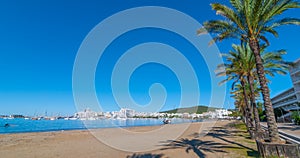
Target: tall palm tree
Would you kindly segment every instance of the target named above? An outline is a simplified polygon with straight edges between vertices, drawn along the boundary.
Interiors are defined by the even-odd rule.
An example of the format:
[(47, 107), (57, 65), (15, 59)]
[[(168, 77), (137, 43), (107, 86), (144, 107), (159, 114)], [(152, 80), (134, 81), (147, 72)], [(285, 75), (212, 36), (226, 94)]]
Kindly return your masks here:
[[(230, 92), (232, 94), (231, 97), (234, 98), (235, 102), (234, 103), (235, 106), (243, 116), (244, 117), (246, 117), (246, 107), (245, 103), (243, 99), (245, 97), (241, 91), (242, 90), (238, 90), (237, 87), (235, 90)], [(246, 125), (248, 125), (248, 123), (246, 121), (245, 119)]]
[(255, 130), (256, 132), (260, 132), (261, 130), (259, 116), (257, 109), (256, 103), (256, 99), (257, 95), (255, 92), (257, 92), (257, 89), (258, 87), (254, 80), (255, 78), (254, 67), (255, 69), (255, 63), (250, 47), (249, 49), (249, 45), (243, 46), (244, 45), (241, 46), (233, 45), (234, 50), (237, 54), (236, 62), (240, 62), (243, 67), (246, 74), (247, 83), (249, 92), (250, 104), (253, 112), (255, 124)]
[(264, 105), (267, 117), (267, 123), (270, 137), (272, 141), (280, 141), (278, 130), (270, 97), (270, 92), (268, 87), (264, 69), (263, 62), (260, 52), (260, 43), (263, 42), (269, 44), (268, 40), (265, 35), (269, 33), (277, 37), (278, 35), (276, 28), (283, 25), (287, 25), (291, 24), (300, 25), (300, 20), (295, 18), (282, 18), (278, 16), (288, 10), (294, 8), (300, 8), (299, 2), (292, 0), (229, 0), (233, 8), (228, 7), (224, 5), (217, 3), (212, 4), (212, 8), (216, 10), (217, 14), (222, 15), (226, 20), (212, 20), (204, 23), (203, 28), (198, 29), (198, 34), (207, 33), (205, 32), (213, 33), (215, 36), (212, 42), (219, 41), (230, 38), (235, 38), (239, 39), (243, 42), (249, 43), (251, 49), (254, 55), (260, 85), (264, 102)]
[(235, 59), (234, 57), (235, 62), (239, 63), (239, 64), (241, 67), (242, 71), (244, 71), (245, 77), (247, 81), (248, 92), (250, 103), (250, 109), (254, 116), (255, 126), (255, 131), (257, 132), (261, 131), (260, 123), (258, 113), (256, 106), (256, 100), (257, 94), (254, 93), (258, 91), (255, 91), (257, 87), (253, 87), (255, 86), (254, 82), (255, 83), (254, 79), (255, 73), (254, 74), (255, 62), (253, 56), (249, 47), (249, 45), (244, 46), (232, 45), (233, 49), (233, 52), (230, 54), (235, 54)]
[[(243, 65), (244, 70), (246, 73), (247, 82), (249, 83), (249, 89), (250, 104), (253, 109), (256, 128), (256, 132), (261, 130), (259, 116), (257, 109), (256, 100), (257, 94), (255, 94), (255, 90), (256, 92), (258, 87), (255, 87), (255, 83), (258, 77), (257, 76), (256, 66), (254, 58), (254, 54), (253, 54), (249, 44), (245, 45), (239, 46), (233, 44), (233, 48), (237, 55), (237, 57), (235, 60)], [(269, 52), (265, 52), (266, 45), (262, 45), (261, 48), (261, 55), (263, 62), (264, 69), (266, 74), (272, 77), (276, 74), (286, 74), (289, 67), (291, 63), (283, 61), (282, 55), (286, 54), (286, 50), (280, 50)]]
[(255, 132), (252, 130), (254, 129), (253, 120), (251, 116), (252, 112), (250, 110), (250, 105), (248, 100), (249, 96), (249, 91), (247, 91), (245, 84), (243, 87), (241, 83), (236, 83), (238, 84), (234, 84), (232, 90), (231, 94), (234, 94), (230, 97), (233, 97), (235, 100), (235, 105), (243, 115), (245, 119), (245, 123), (247, 127), (249, 133), (253, 138), (253, 134), (251, 133)]
[[(255, 128), (258, 133), (261, 130), (258, 111), (257, 112), (256, 100), (259, 92), (257, 82), (254, 80), (257, 80), (257, 75), (255, 62), (253, 53), (249, 46), (250, 45), (243, 46), (232, 44), (233, 50), (227, 54), (223, 54), (224, 57), (226, 57), (226, 64), (222, 64), (218, 65), (218, 70), (217, 76), (227, 76), (227, 78), (220, 83), (237, 78), (234, 76), (240, 76), (239, 80), (243, 85), (244, 91), (250, 91), (246, 93), (249, 98), (251, 106), (248, 108), (252, 108), (254, 116), (255, 124)], [(286, 71), (291, 63), (283, 61), (282, 55), (286, 54), (286, 50), (281, 50), (270, 52), (265, 52), (266, 46), (262, 46), (261, 53), (262, 58), (264, 62), (265, 72), (267, 74), (274, 77), (275, 73), (282, 74), (286, 74)], [(246, 78), (246, 81), (241, 80), (243, 79)], [(251, 117), (251, 115), (248, 116)], [(246, 86), (245, 83), (246, 82)]]
[[(252, 114), (253, 114), (251, 106), (249, 103), (249, 100), (246, 88), (246, 84), (248, 84), (248, 83), (245, 77), (247, 75), (247, 71), (245, 69), (245, 64), (239, 61), (240, 57), (239, 54), (234, 51), (230, 51), (229, 54), (222, 54), (223, 58), (224, 57), (227, 62), (223, 64), (219, 64), (217, 70), (216, 69), (217, 74), (215, 75), (220, 76), (226, 76), (226, 79), (225, 79), (219, 83), (220, 85), (224, 83), (229, 81), (233, 81), (231, 90), (232, 88), (232, 91), (237, 83), (241, 85), (239, 93), (243, 95), (243, 101), (244, 101), (243, 105), (245, 105), (245, 112), (246, 122), (250, 135), (253, 130), (254, 130), (253, 119)], [(234, 49), (235, 49), (237, 45), (233, 45)]]

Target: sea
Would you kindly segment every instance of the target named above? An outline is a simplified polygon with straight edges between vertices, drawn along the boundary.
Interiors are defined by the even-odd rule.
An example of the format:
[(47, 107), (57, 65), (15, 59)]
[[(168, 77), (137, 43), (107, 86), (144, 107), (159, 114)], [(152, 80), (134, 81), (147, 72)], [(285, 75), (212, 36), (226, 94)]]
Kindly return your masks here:
[[(52, 120), (35, 120), (19, 118), (11, 119), (6, 119), (0, 118), (0, 134), (20, 133), (35, 132), (61, 131), (64, 130), (82, 130), (102, 128), (115, 128), (119, 127), (126, 128), (124, 127), (145, 126), (150, 126), (163, 125), (163, 119), (143, 118), (139, 118), (117, 119), (110, 119), (88, 120), (66, 120), (62, 119)], [(187, 123), (194, 122), (202, 122), (202, 120), (193, 120), (189, 119), (173, 118), (171, 120), (171, 124)], [(5, 127), (5, 124), (7, 124), (10, 126)]]

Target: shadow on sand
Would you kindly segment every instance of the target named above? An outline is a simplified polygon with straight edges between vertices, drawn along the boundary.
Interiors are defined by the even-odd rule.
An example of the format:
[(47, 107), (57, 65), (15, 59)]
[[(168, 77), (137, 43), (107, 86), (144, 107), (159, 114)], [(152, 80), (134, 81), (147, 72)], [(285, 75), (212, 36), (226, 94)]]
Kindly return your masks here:
[[(226, 137), (238, 136), (242, 136), (246, 139), (252, 139), (248, 136), (245, 136), (245, 132), (246, 134), (247, 132), (239, 130), (232, 131), (216, 129), (217, 128), (213, 128), (211, 132), (206, 135), (219, 139), (230, 144), (233, 144), (241, 148), (247, 149), (248, 150), (247, 153), (248, 156), (256, 157), (260, 156), (259, 155), (257, 151), (242, 144), (237, 142), (226, 139)], [(196, 133), (193, 135), (197, 135)]]
[[(244, 136), (237, 133), (246, 133), (243, 131), (236, 131), (220, 130), (214, 130), (213, 128), (212, 132), (208, 133), (208, 136), (213, 136), (211, 137), (217, 138), (226, 142), (231, 143), (229, 144), (234, 144), (242, 148), (246, 148), (246, 149), (254, 151), (253, 150), (253, 149), (246, 146), (237, 142), (231, 141), (225, 138), (227, 137), (231, 137), (233, 135)], [(246, 139), (250, 139), (250, 137), (245, 136)]]
[(195, 153), (199, 158), (205, 158), (206, 154), (203, 152), (225, 152), (225, 153), (227, 152), (221, 149), (224, 148), (239, 148), (237, 147), (232, 147), (225, 144), (219, 143), (212, 141), (202, 141), (198, 139), (182, 139), (178, 140), (170, 140), (163, 143), (166, 143), (161, 146), (165, 146), (159, 150), (164, 150), (181, 148), (185, 148), (186, 153), (188, 153), (191, 151)]
[[(244, 145), (237, 142), (232, 141), (229, 139), (225, 139), (228, 138), (233, 137), (240, 134), (244, 136), (245, 131), (230, 131), (226, 129), (223, 129), (219, 127), (216, 127), (211, 129), (211, 131), (206, 135), (209, 136), (219, 139), (225, 142), (226, 142), (226, 144), (218, 142), (212, 141), (203, 141), (199, 139), (199, 138), (204, 135), (200, 133), (195, 133), (189, 136), (195, 137), (193, 139), (189, 139), (185, 138), (178, 140), (171, 140), (163, 142), (162, 146), (164, 147), (159, 150), (164, 150), (181, 148), (185, 148), (186, 153), (188, 153), (191, 151), (195, 153), (199, 158), (205, 158), (206, 156), (205, 152), (213, 152), (211, 153), (217, 152), (228, 153), (223, 149), (247, 149), (247, 155), (249, 156), (256, 157), (258, 156), (258, 152)], [(247, 137), (244, 138), (248, 139)]]
[(136, 153), (132, 155), (128, 155), (127, 158), (163, 158), (161, 157), (165, 154), (153, 154), (149, 153), (145, 154), (136, 154)]
[[(214, 127), (208, 132), (207, 130), (205, 133), (206, 136), (208, 136), (212, 137), (216, 139), (220, 139), (222, 141), (213, 141), (209, 140), (207, 141), (201, 140), (203, 133), (194, 133), (190, 135), (189, 134), (189, 138), (184, 138), (177, 140), (169, 140), (161, 142), (163, 144), (159, 145), (162, 146), (161, 151), (165, 150), (180, 149), (185, 149), (186, 154), (187, 153), (192, 153), (196, 154), (199, 158), (205, 158), (207, 155), (204, 153), (227, 153), (229, 152), (224, 149), (237, 149), (246, 150), (248, 156), (251, 157), (257, 157), (259, 156), (257, 151), (253, 149), (238, 142), (234, 141), (236, 139), (232, 139), (230, 138), (235, 138), (236, 136), (243, 137), (246, 139), (250, 139), (245, 131), (241, 130), (229, 130), (225, 128), (221, 127)], [(130, 156), (127, 156), (127, 158), (161, 158), (165, 155), (163, 154), (153, 154), (147, 153), (149, 154), (134, 154)]]

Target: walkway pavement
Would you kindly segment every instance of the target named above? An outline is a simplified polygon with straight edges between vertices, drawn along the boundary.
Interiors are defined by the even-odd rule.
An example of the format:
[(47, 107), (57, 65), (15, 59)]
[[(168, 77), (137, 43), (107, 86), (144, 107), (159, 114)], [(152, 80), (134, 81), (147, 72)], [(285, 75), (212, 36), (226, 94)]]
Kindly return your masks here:
[[(277, 126), (278, 124), (278, 128), (279, 132), (281, 132), (291, 135), (295, 137), (298, 137), (300, 140), (300, 127), (299, 125), (295, 125), (292, 123), (278, 123)], [(265, 127), (267, 127), (267, 126), (266, 122), (262, 122), (261, 124)]]

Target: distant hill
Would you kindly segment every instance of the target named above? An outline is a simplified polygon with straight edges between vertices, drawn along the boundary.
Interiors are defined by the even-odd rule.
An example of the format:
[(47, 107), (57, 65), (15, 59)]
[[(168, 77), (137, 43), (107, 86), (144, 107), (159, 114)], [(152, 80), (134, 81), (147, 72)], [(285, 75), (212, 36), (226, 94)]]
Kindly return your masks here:
[(171, 110), (163, 111), (159, 113), (195, 113), (200, 114), (204, 112), (213, 111), (217, 109), (221, 109), (222, 108), (210, 107), (202, 105), (197, 106), (185, 108), (178, 108)]

